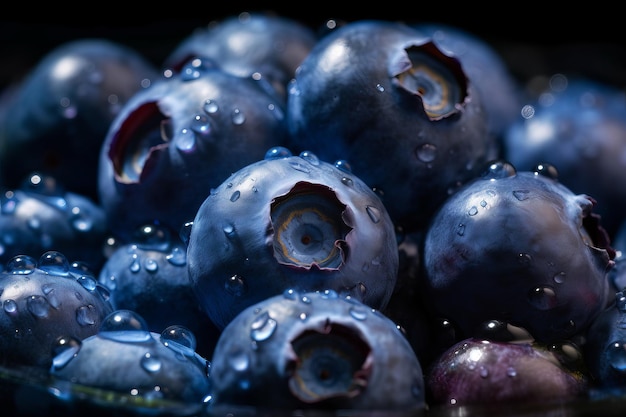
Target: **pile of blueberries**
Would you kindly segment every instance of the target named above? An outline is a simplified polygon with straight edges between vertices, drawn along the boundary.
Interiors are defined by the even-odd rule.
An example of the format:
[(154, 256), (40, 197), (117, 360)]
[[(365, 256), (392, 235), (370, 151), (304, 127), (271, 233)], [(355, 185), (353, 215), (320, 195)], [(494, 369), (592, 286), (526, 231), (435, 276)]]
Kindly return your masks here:
[(29, 72), (0, 93), (0, 379), (2, 407), (16, 415), (108, 413), (114, 415), (237, 416), (345, 415), (384, 416), (558, 413), (603, 406), (614, 412), (626, 410), (626, 266), (626, 187), (619, 181), (626, 166), (626, 92), (592, 77), (557, 73), (522, 82), (488, 41), (449, 24), (367, 19), (345, 22), (329, 20), (319, 29), (277, 14), (245, 12), (196, 28), (157, 66), (129, 45), (103, 38), (80, 38), (51, 49)]

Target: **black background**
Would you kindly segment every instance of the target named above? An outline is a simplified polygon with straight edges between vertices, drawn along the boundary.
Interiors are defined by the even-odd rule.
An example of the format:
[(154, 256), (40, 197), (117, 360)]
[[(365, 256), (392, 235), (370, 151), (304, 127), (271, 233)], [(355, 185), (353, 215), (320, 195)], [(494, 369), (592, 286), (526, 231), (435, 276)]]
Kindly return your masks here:
[(503, 3), (488, 7), (473, 3), (442, 2), (423, 4), (416, 2), (380, 3), (339, 9), (335, 6), (305, 2), (270, 7), (250, 6), (240, 3), (238, 9), (214, 2), (132, 5), (107, 2), (67, 6), (60, 4), (41, 5), (12, 3), (12, 13), (3, 12), (0, 18), (0, 88), (19, 79), (45, 54), (60, 44), (77, 38), (102, 37), (123, 43), (136, 49), (158, 66), (173, 48), (195, 29), (244, 11), (255, 12), (269, 12), (293, 18), (317, 30), (329, 19), (346, 22), (363, 19), (399, 20), (409, 23), (431, 22), (452, 25), (478, 36), (486, 41), (500, 53), (512, 72), (519, 80), (524, 81), (536, 75), (548, 75), (558, 72), (595, 78), (626, 88), (626, 21), (616, 5), (607, 5), (602, 2), (588, 2), (579, 6), (544, 3)]

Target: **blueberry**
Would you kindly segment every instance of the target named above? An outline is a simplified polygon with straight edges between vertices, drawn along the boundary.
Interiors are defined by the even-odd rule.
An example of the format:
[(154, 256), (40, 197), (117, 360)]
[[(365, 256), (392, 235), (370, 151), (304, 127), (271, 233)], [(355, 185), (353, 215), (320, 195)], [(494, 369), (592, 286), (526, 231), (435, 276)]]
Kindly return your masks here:
[(209, 59), (226, 72), (243, 77), (264, 78), (282, 100), (286, 100), (286, 89), (289, 82), (293, 77), (299, 64), (308, 54), (317, 41), (317, 37), (310, 27), (296, 20), (270, 13), (251, 13), (245, 12), (235, 16), (231, 16), (195, 30), (178, 44), (165, 59), (164, 67), (180, 71), (181, 66), (191, 59), (199, 57)]
[(295, 157), (288, 149), (279, 147), (268, 150), (268, 157), (241, 168), (212, 191), (199, 208), (188, 233), (187, 261), (192, 285), (207, 314), (218, 327), (222, 328), (243, 309), (270, 296), (280, 294), (288, 288), (304, 291), (333, 289), (342, 294), (347, 293), (374, 308), (383, 308), (388, 302), (397, 280), (398, 252), (394, 227), (381, 199), (344, 165), (337, 166), (319, 159), (312, 152), (304, 152)]
[(80, 265), (70, 263), (64, 254), (56, 251), (47, 251), (38, 259), (24, 255), (15, 257), (7, 263), (6, 268), (0, 274), (0, 303), (3, 307), (0, 319), (0, 353), (3, 364), (8, 366), (25, 365), (40, 367), (49, 367), (52, 361), (55, 345), (59, 337), (71, 337), (77, 340), (81, 340), (95, 334), (106, 316), (113, 310), (107, 289), (99, 284), (92, 272)]
[(447, 55), (429, 38), (413, 28), (398, 22), (365, 20), (351, 22), (337, 28), (320, 39), (301, 64), (289, 88), (287, 100), (287, 121), (290, 135), (288, 147), (295, 151), (310, 150), (324, 160), (346, 159), (351, 165), (353, 172), (379, 193), (394, 222), (408, 232), (423, 229), (446, 197), (460, 185), (477, 175), (483, 164), (493, 159), (497, 143), (488, 133), (488, 121), (480, 96), (457, 58)]
[(480, 93), (489, 124), (490, 132), (500, 141), (507, 128), (518, 118), (525, 96), (521, 84), (514, 76), (500, 52), (489, 42), (478, 34), (454, 25), (433, 21), (435, 22), (421, 22), (411, 25), (417, 30), (432, 38), (433, 42), (443, 51), (459, 59), (470, 81)]
[(602, 224), (612, 238), (616, 234), (619, 226), (623, 221), (626, 208), (626, 187), (615, 181), (626, 167), (623, 156), (626, 145), (626, 100), (621, 89), (599, 81), (580, 77), (568, 77), (558, 74), (551, 77), (549, 85), (542, 89), (523, 109), (521, 114), (506, 130), (503, 137), (504, 152), (503, 156), (519, 169), (530, 170), (537, 164), (548, 163), (558, 169), (560, 181), (576, 193), (590, 193), (597, 202), (596, 213), (602, 217)]
[(283, 294), (274, 296), (245, 309), (228, 324), (218, 341), (212, 363), (213, 393), (212, 407), (217, 410), (238, 406), (255, 406), (262, 410), (321, 409), (418, 412), (425, 409), (424, 379), (420, 362), (404, 336), (390, 319), (368, 306), (349, 297), (341, 297), (335, 291), (303, 292), (288, 290)]
[(284, 111), (279, 101), (264, 91), (254, 79), (235, 76), (214, 68), (200, 65), (198, 73), (181, 73), (162, 79), (134, 95), (113, 122), (101, 150), (99, 181), (99, 194), (113, 235), (125, 243), (136, 229), (146, 224), (159, 224), (177, 233), (183, 225), (193, 219), (197, 210), (212, 188), (217, 186), (233, 172), (247, 164), (262, 158), (268, 147), (283, 144), (287, 134)]
[(624, 267), (626, 260), (622, 255), (616, 259), (616, 267), (610, 273), (612, 282), (618, 288), (608, 307), (593, 321), (585, 335), (586, 342), (583, 346), (585, 355), (586, 363), (592, 378), (591, 380), (594, 391), (603, 390), (609, 391), (616, 390), (617, 394), (624, 395), (626, 388), (626, 371), (624, 365), (624, 360), (626, 356), (626, 330), (624, 326), (626, 311), (626, 299), (624, 283)]
[(131, 96), (148, 85), (160, 75), (151, 63), (138, 52), (122, 44), (100, 38), (84, 38), (61, 44), (41, 58), (31, 70), (7, 92), (0, 110), (0, 176), (7, 187), (17, 187), (22, 178), (34, 171), (57, 178), (71, 191), (97, 200), (98, 150), (104, 140), (110, 124)]
[(210, 357), (219, 333), (202, 308), (193, 291), (187, 265), (186, 247), (183, 242), (164, 228), (150, 225), (139, 228), (130, 243), (118, 246), (109, 257), (99, 273), (98, 281), (109, 289), (111, 302), (116, 309), (130, 310), (140, 315), (146, 322), (150, 331), (157, 332), (172, 325), (183, 325), (195, 334), (197, 341), (197, 352), (206, 357)]
[(53, 177), (33, 173), (16, 189), (6, 190), (0, 198), (0, 263), (5, 263), (15, 256), (22, 255), (36, 256), (47, 250), (57, 250), (70, 259), (87, 263), (93, 271), (98, 270), (105, 261), (105, 241), (109, 232), (106, 215), (102, 208), (86, 196), (70, 192)]
[(429, 404), (460, 407), (471, 405), (484, 405), (529, 406), (541, 404), (557, 404), (584, 398), (587, 393), (588, 379), (577, 366), (581, 366), (582, 354), (576, 345), (568, 344), (551, 349), (545, 346), (528, 341), (506, 342), (475, 338), (460, 341), (452, 346), (439, 357), (428, 371), (426, 378), (427, 383)]
[(191, 415), (202, 410), (211, 389), (211, 382), (208, 371), (210, 363), (195, 352), (195, 339), (193, 333), (183, 326), (171, 326), (158, 333), (149, 331), (142, 316), (129, 310), (115, 310), (106, 316), (96, 333), (80, 341), (68, 337), (60, 340), (50, 370), (51, 377), (50, 392), (66, 401), (82, 399), (84, 391), (91, 393), (87, 400), (110, 411), (127, 409), (139, 414), (163, 413), (174, 415)]
[(474, 336), (483, 323), (492, 320), (500, 320), (525, 329), (539, 342), (559, 341), (582, 333), (606, 306), (611, 292), (606, 273), (614, 264), (615, 251), (605, 246), (606, 240), (594, 241), (594, 236), (599, 236), (597, 219), (593, 215), (594, 200), (586, 194), (576, 194), (552, 177), (532, 171), (517, 171), (509, 165), (508, 169), (492, 169), (483, 177), (479, 177), (467, 184), (448, 199), (434, 218), (425, 238), (423, 259), (424, 273), (421, 280), (422, 296), (433, 316), (447, 318), (456, 328), (460, 339)]

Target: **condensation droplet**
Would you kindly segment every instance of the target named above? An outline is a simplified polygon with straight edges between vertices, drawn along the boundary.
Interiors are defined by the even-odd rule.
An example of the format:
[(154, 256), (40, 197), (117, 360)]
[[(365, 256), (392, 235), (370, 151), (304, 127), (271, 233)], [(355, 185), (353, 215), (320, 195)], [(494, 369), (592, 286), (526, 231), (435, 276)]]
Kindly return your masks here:
[(250, 359), (246, 351), (241, 350), (233, 352), (230, 356), (228, 356), (227, 360), (230, 366), (236, 371), (241, 372), (246, 371), (249, 367), (250, 363)]
[(10, 299), (8, 299), (3, 302), (3, 308), (5, 312), (10, 313), (15, 313), (17, 310), (17, 304), (14, 300)]
[(564, 282), (565, 280), (565, 276), (566, 276), (565, 272), (559, 272), (553, 276), (553, 279), (555, 283), (560, 284)]
[(517, 200), (522, 201), (527, 200), (529, 197), (530, 191), (528, 190), (514, 190), (512, 193)]
[(54, 344), (52, 348), (53, 357), (52, 362), (52, 369), (59, 370), (65, 367), (79, 352), (82, 346), (82, 342), (78, 339), (73, 337), (60, 337)]
[(233, 192), (231, 196), (230, 197), (230, 201), (233, 202), (237, 201), (240, 197), (240, 191), (238, 190), (234, 192)]
[(196, 137), (194, 133), (191, 129), (183, 128), (176, 137), (175, 144), (176, 148), (184, 152), (188, 152), (194, 150), (196, 145)]
[(351, 316), (357, 320), (362, 321), (366, 319), (367, 317), (367, 310), (357, 307), (350, 307), (349, 312), (350, 316)]
[(466, 228), (465, 224), (461, 223), (457, 226), (457, 235), (462, 236), (465, 234), (465, 228)]
[(206, 100), (203, 107), (204, 111), (208, 114), (212, 114), (216, 113), (219, 109), (219, 107), (216, 101), (208, 99), (209, 100)]
[(548, 310), (557, 307), (557, 298), (555, 293), (553, 289), (549, 287), (545, 286), (540, 286), (532, 290), (529, 295), (529, 302), (536, 308), (540, 310)]
[(468, 211), (467, 215), (468, 214), (470, 216), (475, 216), (478, 212), (478, 210), (476, 206), (472, 206)]
[(234, 109), (231, 115), (233, 123), (236, 125), (242, 125), (245, 121), (246, 119), (244, 114), (240, 109), (236, 108), (237, 109)]
[(184, 266), (186, 263), (186, 250), (179, 246), (174, 246), (171, 251), (166, 257), (166, 260), (173, 265), (178, 266)]
[(47, 300), (44, 296), (34, 295), (27, 298), (27, 308), (30, 313), (35, 317), (44, 318), (48, 316), (51, 307)]
[(191, 330), (184, 326), (180, 325), (173, 325), (166, 328), (160, 335), (160, 339), (163, 344), (173, 350), (186, 356), (194, 356), (197, 345), (195, 334)]
[(236, 274), (229, 277), (226, 281), (224, 287), (226, 291), (230, 294), (234, 296), (239, 297), (243, 296), (246, 292), (246, 285), (245, 281), (243, 277), (237, 274)]
[(426, 163), (432, 162), (436, 157), (437, 153), (437, 149), (435, 145), (431, 144), (424, 144), (416, 149), (416, 155), (419, 160)]
[(609, 365), (614, 369), (618, 371), (623, 374), (626, 373), (626, 349), (624, 343), (620, 342), (614, 342), (607, 351), (608, 361)]
[(277, 326), (277, 322), (268, 315), (270, 314), (266, 311), (260, 315), (255, 319), (251, 325), (251, 331), (250, 336), (253, 341), (260, 342), (266, 340), (272, 336), (275, 331)]
[(85, 306), (80, 306), (76, 311), (76, 320), (79, 325), (83, 326), (87, 326), (94, 325), (96, 322), (98, 317), (98, 313), (93, 305), (89, 305)]
[(151, 353), (147, 352), (141, 359), (140, 363), (142, 368), (149, 373), (154, 373), (159, 371), (162, 367), (162, 363), (158, 356), (152, 355)]

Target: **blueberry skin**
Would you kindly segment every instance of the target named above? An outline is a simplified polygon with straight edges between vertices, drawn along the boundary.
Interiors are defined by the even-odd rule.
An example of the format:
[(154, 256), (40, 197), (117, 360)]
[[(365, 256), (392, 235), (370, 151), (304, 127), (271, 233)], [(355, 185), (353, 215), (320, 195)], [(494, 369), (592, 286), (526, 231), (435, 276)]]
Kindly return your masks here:
[(230, 16), (222, 20), (212, 22), (206, 26), (196, 29), (176, 46), (164, 61), (163, 66), (179, 71), (183, 64), (196, 57), (206, 58), (211, 60), (224, 71), (243, 77), (263, 77), (282, 100), (286, 100), (286, 87), (295, 74), (297, 68), (318, 40), (311, 28), (296, 20), (274, 14), (255, 12)]
[(176, 236), (172, 236), (166, 228), (148, 225), (139, 229), (131, 242), (115, 248), (100, 271), (97, 280), (110, 291), (110, 301), (116, 309), (132, 310), (144, 318), (150, 331), (158, 332), (172, 325), (181, 325), (186, 327), (196, 335), (197, 353), (209, 358), (220, 333), (203, 310), (192, 288), (187, 266), (186, 245)]
[(66, 400), (85, 398), (80, 393), (86, 389), (92, 394), (88, 399), (109, 409), (119, 408), (133, 411), (140, 415), (157, 412), (175, 415), (188, 415), (201, 411), (212, 386), (208, 371), (210, 364), (206, 359), (196, 353), (194, 335), (183, 326), (171, 326), (158, 333), (149, 331), (142, 316), (129, 310), (115, 310), (106, 316), (97, 333), (80, 341), (67, 338), (61, 342), (50, 369), (51, 377), (51, 392)]
[(470, 80), (481, 95), (489, 123), (490, 132), (500, 141), (503, 134), (512, 122), (517, 120), (526, 96), (522, 89), (522, 85), (514, 76), (503, 57), (495, 47), (485, 39), (475, 33), (467, 31), (459, 27), (441, 22), (435, 21), (431, 22), (419, 22), (411, 26), (432, 38), (433, 42), (445, 53), (456, 57), (461, 63)]
[(177, 233), (183, 225), (193, 219), (197, 210), (212, 188), (217, 186), (233, 172), (245, 165), (262, 158), (269, 147), (283, 144), (287, 133), (283, 109), (279, 100), (265, 92), (256, 80), (236, 76), (212, 67), (203, 67), (201, 60), (196, 72), (185, 72), (163, 79), (137, 94), (131, 99), (113, 122), (101, 150), (98, 184), (100, 198), (107, 215), (112, 233), (123, 242), (127, 242), (136, 229), (146, 224), (159, 224)]
[[(471, 405), (508, 405), (557, 404), (584, 398), (588, 391), (588, 378), (575, 366), (581, 364), (581, 354), (575, 345), (568, 345), (560, 352), (532, 342), (506, 342), (475, 338), (471, 338), (461, 341), (452, 346), (437, 359), (429, 370), (425, 378), (427, 382), (429, 404), (450, 407), (459, 407)], [(563, 352), (570, 355), (567, 359), (560, 358)]]
[(551, 84), (529, 101), (524, 110), (506, 130), (503, 137), (503, 156), (519, 169), (530, 170), (537, 164), (546, 163), (553, 165), (558, 170), (560, 181), (574, 192), (591, 194), (597, 202), (596, 211), (602, 218), (602, 224), (612, 237), (616, 235), (619, 225), (624, 221), (626, 209), (626, 188), (614, 178), (619, 178), (626, 168), (626, 163), (623, 156), (626, 145), (626, 101), (622, 89), (591, 79), (558, 75), (552, 78)]
[(56, 250), (63, 253), (69, 259), (86, 263), (94, 271), (98, 271), (105, 261), (104, 245), (109, 232), (106, 216), (104, 209), (86, 196), (67, 191), (55, 178), (34, 173), (28, 177), (18, 189), (6, 190), (0, 198), (0, 263), (5, 263), (15, 256), (22, 255), (37, 256), (47, 250)]
[(324, 160), (345, 159), (351, 164), (353, 172), (372, 188), (379, 192), (394, 222), (409, 232), (424, 228), (436, 210), (451, 192), (477, 174), (483, 164), (494, 157), (496, 144), (488, 131), (488, 120), (472, 80), (468, 79), (458, 59), (442, 52), (430, 38), (413, 28), (398, 22), (363, 20), (344, 24), (321, 38), (301, 64), (289, 88), (287, 102), (287, 121), (290, 133), (288, 147), (295, 152), (310, 150)]
[[(626, 342), (626, 330), (623, 325), (626, 312), (626, 296), (621, 288), (615, 294), (610, 304), (593, 322), (586, 333), (586, 342), (583, 346), (586, 362), (591, 376), (592, 388), (608, 390), (617, 389), (622, 390), (626, 389), (626, 373), (623, 367)], [(623, 264), (623, 258), (619, 258), (618, 264)]]
[(97, 184), (99, 149), (107, 133), (110, 124), (128, 100), (160, 76), (156, 68), (138, 52), (120, 43), (98, 38), (85, 38), (61, 44), (41, 58), (37, 63), (7, 94), (0, 110), (0, 175), (6, 187), (17, 187), (25, 176), (35, 171), (56, 177), (71, 191), (97, 200)]
[(17, 256), (7, 263), (6, 267), (0, 274), (0, 303), (4, 307), (0, 316), (0, 355), (4, 366), (25, 365), (48, 368), (52, 362), (54, 347), (59, 337), (70, 337), (80, 340), (95, 334), (105, 317), (114, 310), (109, 300), (108, 290), (97, 282), (92, 272), (78, 264), (71, 264), (63, 253), (55, 251), (47, 251), (38, 259), (25, 255)]
[(459, 339), (474, 336), (483, 323), (489, 320), (500, 320), (525, 329), (538, 341), (547, 342), (567, 339), (584, 331), (606, 306), (612, 291), (605, 274), (614, 264), (614, 251), (593, 240), (598, 224), (593, 215), (593, 200), (586, 194), (576, 194), (552, 177), (529, 171), (517, 172), (512, 168), (500, 177), (487, 175), (475, 179), (449, 198), (434, 218), (425, 238), (423, 259), (424, 271), (421, 281), (423, 299), (434, 316), (446, 318), (456, 326)]
[(228, 324), (218, 342), (212, 362), (213, 396), (212, 407), (217, 410), (234, 406), (253, 406), (261, 410), (328, 409), (421, 411), (425, 409), (424, 379), (420, 362), (404, 336), (397, 328), (394, 322), (376, 310), (349, 297), (345, 298), (332, 291), (300, 293), (288, 289), (284, 294), (273, 296), (244, 310)]
[(351, 172), (319, 159), (309, 151), (295, 157), (283, 147), (268, 150), (268, 157), (246, 166), (234, 173), (210, 194), (200, 206), (189, 232), (187, 255), (189, 273), (194, 290), (206, 312), (218, 328), (222, 328), (246, 307), (290, 288), (302, 291), (333, 289), (340, 293), (347, 293), (374, 308), (382, 308), (387, 304), (396, 283), (398, 268), (398, 250), (393, 224), (379, 197)]

